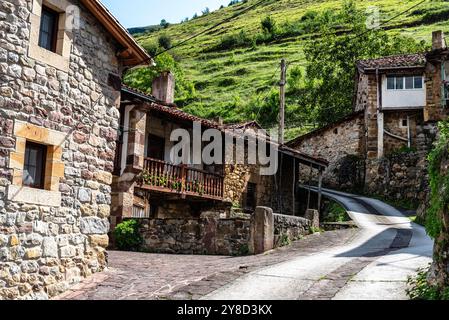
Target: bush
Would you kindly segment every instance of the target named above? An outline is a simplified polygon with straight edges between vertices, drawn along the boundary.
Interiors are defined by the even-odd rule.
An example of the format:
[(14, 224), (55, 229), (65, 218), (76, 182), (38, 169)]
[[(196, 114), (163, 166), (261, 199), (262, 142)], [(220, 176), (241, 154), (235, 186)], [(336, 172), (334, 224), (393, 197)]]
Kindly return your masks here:
[(275, 33), (276, 27), (276, 23), (274, 19), (270, 16), (266, 16), (261, 22), (261, 26), (264, 33), (273, 34)]
[(139, 224), (137, 220), (127, 220), (117, 225), (114, 231), (115, 241), (116, 245), (119, 250), (130, 251), (138, 251), (143, 242), (143, 239), (139, 231)]
[(158, 39), (158, 40), (160, 47), (161, 47), (167, 50), (171, 48), (172, 47), (171, 38), (169, 36), (165, 35), (161, 35)]
[(144, 49), (148, 52), (149, 55), (153, 57), (154, 56), (158, 53), (159, 49), (159, 45), (158, 44), (154, 42), (150, 42), (143, 45)]
[(407, 294), (411, 300), (449, 300), (449, 287), (443, 290), (439, 290), (436, 286), (432, 286), (428, 284), (427, 278), (429, 271), (428, 269), (419, 269), (417, 276), (408, 278), (408, 282), (409, 289), (407, 289)]
[(326, 209), (327, 213), (325, 215), (323, 222), (346, 222), (351, 221), (351, 219), (347, 213), (347, 212), (339, 203), (332, 201), (328, 206)]
[(234, 34), (226, 35), (222, 37), (220, 43), (215, 46), (212, 50), (212, 51), (217, 50), (225, 50), (240, 47), (249, 47), (254, 45), (254, 38), (249, 35), (243, 30), (242, 30), (238, 33)]

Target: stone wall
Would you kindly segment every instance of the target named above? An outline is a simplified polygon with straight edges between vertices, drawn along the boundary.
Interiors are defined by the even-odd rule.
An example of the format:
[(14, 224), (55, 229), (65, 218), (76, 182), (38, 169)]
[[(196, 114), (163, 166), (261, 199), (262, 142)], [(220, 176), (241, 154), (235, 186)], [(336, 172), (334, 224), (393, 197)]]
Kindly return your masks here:
[[(354, 156), (358, 157), (364, 153), (364, 122), (362, 113), (358, 113), (344, 121), (336, 123), (321, 130), (315, 132), (295, 141), (291, 146), (297, 150), (306, 154), (325, 159), (329, 162), (329, 166), (323, 175), (323, 182), (326, 186), (333, 187), (338, 187), (342, 184), (339, 180), (338, 173), (342, 159), (348, 156)], [(307, 183), (311, 175), (308, 167), (301, 165), (300, 172), (301, 182)], [(316, 173), (311, 177), (316, 179)]]
[(311, 221), (307, 219), (301, 217), (297, 217), (277, 214), (274, 214), (274, 246), (277, 247), (281, 246), (283, 240), (288, 239), (289, 242), (298, 240), (307, 235), (310, 234)]
[(397, 200), (406, 200), (415, 203), (425, 203), (429, 192), (427, 157), (433, 146), (433, 143), (438, 135), (437, 125), (433, 123), (428, 123), (416, 126), (416, 139), (414, 145), (417, 151), (393, 154), (380, 159), (368, 159), (366, 163), (366, 187), (365, 192), (378, 194), (388, 199)]
[(249, 245), (251, 234), (251, 218), (220, 219), (219, 214), (204, 214), (198, 219), (154, 219), (142, 220), (140, 229), (144, 239), (143, 251), (162, 253), (193, 254), (224, 255), (240, 255), (249, 253)]
[[(117, 47), (111, 37), (88, 11), (81, 6), (81, 29), (73, 32), (68, 71), (57, 70), (43, 61), (31, 59), (28, 55), (32, 1), (2, 0), (0, 6), (0, 299), (45, 299), (61, 293), (70, 285), (106, 267), (106, 255), (109, 208), (115, 143), (119, 117), (118, 107), (120, 93), (108, 85), (109, 74), (120, 76), (121, 67), (116, 57)], [(59, 206), (46, 201), (45, 190), (38, 200), (40, 192), (18, 187), (24, 201), (17, 201), (11, 191), (15, 182), (22, 179), (13, 165), (12, 152), (18, 152), (19, 145), (14, 130), (17, 120), (32, 124), (42, 133), (59, 132), (66, 137), (60, 144), (62, 177), (56, 183), (56, 200), (60, 200)], [(30, 138), (39, 142), (42, 137), (35, 137), (30, 133)], [(37, 198), (39, 204), (28, 203)]]
[[(222, 218), (220, 213), (210, 212), (204, 213), (198, 218), (144, 219), (140, 220), (140, 231), (144, 239), (142, 250), (147, 252), (175, 254), (190, 254), (223, 255), (231, 256), (258, 253), (283, 245), (281, 240), (287, 237), (289, 241), (295, 241), (310, 233), (311, 221), (303, 218), (276, 214), (272, 214), (272, 209), (259, 207), (253, 216), (247, 215), (231, 218)], [(267, 243), (258, 247), (255, 243)], [(273, 220), (266, 217), (273, 216)]]
[[(275, 204), (272, 198), (273, 192), (273, 176), (260, 176), (260, 165), (238, 164), (226, 164), (224, 167), (224, 188), (225, 186), (224, 195), (225, 201), (230, 202), (235, 207), (239, 207), (245, 209), (244, 205), (248, 183), (253, 183), (257, 185), (256, 196), (256, 206), (267, 206), (271, 207)], [(246, 162), (248, 160), (247, 151), (246, 149), (245, 160)], [(234, 155), (235, 153), (235, 147), (234, 149)]]

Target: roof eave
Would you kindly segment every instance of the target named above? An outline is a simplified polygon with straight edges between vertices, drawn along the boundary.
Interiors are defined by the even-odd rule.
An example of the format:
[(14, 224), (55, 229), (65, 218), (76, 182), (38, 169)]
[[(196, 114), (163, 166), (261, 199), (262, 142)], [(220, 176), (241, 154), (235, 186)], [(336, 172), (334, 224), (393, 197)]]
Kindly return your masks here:
[(153, 59), (135, 40), (123, 26), (118, 21), (100, 1), (96, 0), (80, 0), (83, 4), (104, 26), (124, 49), (119, 55), (119, 57), (122, 61), (123, 65), (128, 67), (143, 64), (148, 64), (152, 63)]

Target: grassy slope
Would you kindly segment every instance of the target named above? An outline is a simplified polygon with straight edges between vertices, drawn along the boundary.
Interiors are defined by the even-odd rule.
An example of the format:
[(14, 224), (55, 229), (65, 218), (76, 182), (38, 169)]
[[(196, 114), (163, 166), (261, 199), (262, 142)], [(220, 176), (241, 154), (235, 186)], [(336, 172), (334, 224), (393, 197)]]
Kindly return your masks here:
[[(324, 1), (318, 0), (279, 0), (271, 1), (267, 0), (267, 4), (257, 8), (207, 34), (203, 35), (184, 46), (177, 48), (173, 52), (180, 62), (185, 71), (187, 78), (194, 82), (198, 93), (198, 101), (189, 106), (188, 110), (202, 116), (209, 116), (215, 105), (231, 105), (236, 101), (243, 101), (256, 94), (263, 96), (275, 85), (278, 74), (279, 60), (283, 57), (287, 58), (289, 62), (298, 65), (304, 65), (303, 44), (307, 39), (296, 37), (282, 39), (272, 44), (259, 46), (255, 49), (247, 48), (221, 52), (203, 52), (218, 43), (224, 34), (236, 33), (243, 29), (255, 33), (260, 32), (260, 19), (269, 14), (273, 16), (278, 23), (299, 20), (307, 10), (321, 11), (327, 8), (339, 8), (343, 1), (339, 0)], [(164, 33), (172, 37), (174, 44), (193, 35), (230, 16), (244, 7), (254, 4), (257, 0), (250, 0), (246, 3), (233, 6), (219, 10), (208, 15), (182, 24), (172, 25), (168, 29), (146, 35), (137, 35), (137, 40), (144, 45), (157, 41), (158, 36)], [(424, 14), (440, 8), (449, 8), (449, 2), (439, 1), (430, 1), (420, 6), (414, 14), (409, 14), (393, 21), (389, 27), (391, 33), (401, 33), (411, 35), (416, 39), (430, 41), (432, 31), (440, 28), (449, 33), (449, 25), (447, 21), (421, 23)], [(380, 8), (382, 14), (381, 19), (385, 20), (408, 8), (419, 1), (399, 0), (372, 0), (370, 1), (357, 1), (359, 7), (376, 6)], [(229, 83), (223, 86), (224, 80)], [(224, 119), (230, 121), (234, 119)]]

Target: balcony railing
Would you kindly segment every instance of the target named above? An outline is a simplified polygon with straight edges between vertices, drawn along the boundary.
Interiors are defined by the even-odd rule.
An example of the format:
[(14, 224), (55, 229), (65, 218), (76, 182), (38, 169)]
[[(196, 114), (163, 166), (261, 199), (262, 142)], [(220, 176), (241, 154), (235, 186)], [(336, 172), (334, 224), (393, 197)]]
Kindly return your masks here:
[(222, 200), (224, 196), (224, 179), (222, 175), (206, 172), (206, 171), (188, 167), (184, 165), (174, 165), (156, 159), (146, 158), (144, 164), (144, 169), (141, 176), (141, 185), (146, 189), (162, 192), (176, 193), (182, 195), (186, 195), (210, 199)]

